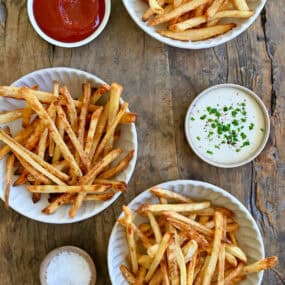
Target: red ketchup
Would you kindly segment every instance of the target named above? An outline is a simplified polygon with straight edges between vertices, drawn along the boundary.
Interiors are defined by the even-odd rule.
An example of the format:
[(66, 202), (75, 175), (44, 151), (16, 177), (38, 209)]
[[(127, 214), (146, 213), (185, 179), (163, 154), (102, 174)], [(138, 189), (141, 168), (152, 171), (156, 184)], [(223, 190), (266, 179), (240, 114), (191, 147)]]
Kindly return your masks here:
[(55, 40), (68, 43), (81, 41), (91, 35), (99, 26), (103, 19), (105, 12), (105, 4), (104, 0), (34, 0), (33, 9), (36, 22), (44, 33)]

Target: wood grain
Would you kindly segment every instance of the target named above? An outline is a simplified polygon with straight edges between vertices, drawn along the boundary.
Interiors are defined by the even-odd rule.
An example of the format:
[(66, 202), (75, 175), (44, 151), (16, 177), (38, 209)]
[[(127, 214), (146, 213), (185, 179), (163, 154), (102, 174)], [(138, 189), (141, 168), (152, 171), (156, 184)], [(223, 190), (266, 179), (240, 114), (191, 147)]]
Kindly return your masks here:
[[(276, 270), (265, 273), (263, 284), (285, 284), (284, 274), (285, 256), (284, 246), (285, 238), (285, 132), (284, 128), (285, 118), (285, 57), (284, 6), (281, 0), (269, 1), (262, 15), (248, 31), (229, 43), (212, 49), (197, 51), (189, 51), (167, 47), (144, 34), (131, 20), (120, 1), (112, 1), (112, 14), (106, 29), (100, 37), (85, 47), (74, 49), (64, 49), (52, 46), (43, 41), (34, 31), (27, 18), (26, 1), (20, 0), (8, 0), (0, 2), (0, 84), (8, 84), (23, 75), (34, 70), (51, 66), (70, 66), (91, 72), (108, 82), (117, 81), (124, 85), (124, 97), (130, 104), (131, 109), (139, 114), (137, 127), (139, 143), (139, 150), (137, 166), (129, 187), (129, 192), (123, 195), (110, 207), (98, 216), (76, 224), (66, 225), (48, 225), (29, 220), (11, 210), (5, 211), (4, 203), (0, 203), (0, 269), (0, 284), (39, 284), (38, 274), (40, 262), (51, 249), (65, 245), (76, 245), (88, 251), (94, 259), (99, 273), (98, 284), (110, 284), (108, 276), (106, 255), (109, 235), (116, 218), (121, 211), (121, 206), (134, 198), (137, 194), (155, 184), (168, 180), (180, 178), (203, 180), (220, 186), (226, 189), (242, 201), (252, 213), (262, 231), (267, 255), (279, 255), (280, 261)], [(244, 85), (254, 90), (264, 101), (271, 115), (272, 129), (269, 142), (264, 152), (251, 164), (232, 170), (225, 170), (212, 167), (198, 159), (189, 148), (184, 135), (184, 118), (189, 104), (199, 92), (211, 85), (225, 82), (231, 82)]]

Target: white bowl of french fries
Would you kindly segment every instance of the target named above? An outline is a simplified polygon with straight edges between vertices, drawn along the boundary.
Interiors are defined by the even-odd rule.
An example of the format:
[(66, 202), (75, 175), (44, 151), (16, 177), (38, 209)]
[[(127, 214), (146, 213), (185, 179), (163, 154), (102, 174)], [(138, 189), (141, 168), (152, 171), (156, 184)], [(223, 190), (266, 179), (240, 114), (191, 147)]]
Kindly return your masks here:
[(168, 45), (181, 48), (190, 49), (200, 49), (213, 47), (232, 40), (246, 30), (254, 22), (261, 12), (267, 0), (170, 0), (122, 0), (129, 14), (139, 27), (152, 37)]
[(123, 206), (123, 211), (114, 227), (109, 241), (108, 254), (108, 268), (112, 284), (120, 285), (131, 284), (183, 284), (187, 285), (196, 284), (229, 284), (258, 285), (262, 283), (263, 270), (273, 267), (277, 262), (277, 256), (264, 258), (264, 247), (261, 235), (253, 218), (247, 210), (235, 197), (218, 187), (204, 182), (188, 180), (178, 180), (164, 183), (145, 191), (139, 195), (127, 206)]
[(116, 83), (109, 85), (92, 74), (71, 68), (62, 68), (58, 67), (39, 70), (31, 73), (14, 82), (11, 86), (0, 86), (0, 139), (1, 143), (0, 152), (0, 159), (1, 184), (0, 197), (5, 201), (6, 207), (10, 207), (25, 216), (42, 222), (53, 223), (69, 223), (83, 220), (99, 213), (114, 202), (121, 192), (127, 190), (127, 184), (134, 170), (137, 152), (137, 138), (135, 126), (136, 114), (129, 112), (127, 103), (121, 99), (122, 87)]

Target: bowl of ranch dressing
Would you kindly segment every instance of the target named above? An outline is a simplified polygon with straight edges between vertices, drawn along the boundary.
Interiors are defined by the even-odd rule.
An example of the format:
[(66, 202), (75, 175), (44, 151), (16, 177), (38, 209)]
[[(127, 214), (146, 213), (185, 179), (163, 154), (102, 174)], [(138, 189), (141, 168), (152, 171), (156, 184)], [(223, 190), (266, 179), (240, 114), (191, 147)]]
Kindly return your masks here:
[(188, 142), (195, 153), (203, 160), (210, 164), (218, 167), (229, 168), (237, 167), (248, 163), (258, 156), (265, 146), (269, 136), (270, 130), (270, 119), (266, 107), (260, 98), (252, 91), (242, 86), (231, 84), (222, 84), (208, 88), (198, 95), (191, 104), (187, 112), (185, 122), (185, 131)]
[(54, 249), (50, 252), (45, 258), (42, 263), (40, 269), (40, 277), (41, 285), (95, 285), (97, 275), (95, 266), (93, 261), (87, 252), (77, 247), (73, 246), (65, 246)]

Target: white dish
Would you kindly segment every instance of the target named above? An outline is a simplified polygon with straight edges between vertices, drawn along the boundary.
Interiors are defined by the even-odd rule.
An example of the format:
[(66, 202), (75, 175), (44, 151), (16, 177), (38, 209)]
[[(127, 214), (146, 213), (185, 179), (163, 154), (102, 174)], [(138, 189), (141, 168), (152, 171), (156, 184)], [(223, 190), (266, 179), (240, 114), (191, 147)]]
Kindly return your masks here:
[[(193, 150), (201, 159), (210, 164), (218, 167), (229, 168), (241, 166), (251, 161), (259, 155), (265, 146), (269, 136), (270, 130), (270, 121), (268, 113), (264, 104), (260, 98), (252, 91), (244, 87), (233, 84), (221, 84), (209, 88), (205, 90), (196, 97), (188, 109), (185, 120), (185, 131), (188, 142)], [(228, 122), (232, 129), (238, 130), (237, 136), (240, 140), (232, 145), (224, 140), (224, 134), (219, 135), (216, 128), (211, 128), (211, 123), (207, 122), (208, 118), (212, 119), (206, 110), (207, 106), (218, 108), (222, 114), (221, 119), (225, 126)], [(230, 115), (232, 111), (223, 112), (223, 107), (232, 106), (241, 110), (245, 110), (245, 116), (240, 111), (237, 115), (238, 120), (235, 120), (238, 125), (234, 126), (231, 121), (236, 118)], [(249, 142), (248, 146), (241, 146), (245, 142)], [(249, 130), (249, 127), (253, 122), (252, 129)], [(207, 116), (205, 120), (202, 116)], [(242, 118), (246, 122), (241, 122)], [(242, 134), (245, 138), (240, 138)], [(242, 106), (243, 102), (245, 106)]]
[[(126, 9), (131, 17), (138, 26), (145, 32), (152, 37), (161, 42), (168, 45), (180, 48), (189, 49), (201, 49), (213, 47), (220, 45), (229, 41), (240, 35), (243, 32), (248, 29), (250, 25), (254, 22), (261, 12), (267, 0), (248, 1), (249, 8), (254, 12), (253, 16), (247, 19), (235, 20), (230, 21), (237, 24), (237, 27), (226, 33), (217, 37), (211, 39), (195, 42), (185, 42), (168, 38), (162, 36), (156, 32), (157, 27), (149, 27), (146, 22), (142, 21), (141, 17), (147, 8), (147, 4), (142, 0), (122, 0)], [(166, 27), (162, 25), (158, 27)]]
[[(34, 204), (31, 199), (31, 195), (25, 188), (25, 186), (11, 187), (9, 204), (12, 209), (29, 218), (42, 222), (55, 224), (72, 223), (84, 220), (101, 212), (113, 203), (121, 193), (116, 193), (110, 200), (102, 202), (85, 202), (79, 210), (77, 214), (73, 219), (68, 216), (69, 206), (62, 206), (53, 215), (47, 215), (42, 213), (42, 209), (48, 205), (47, 196), (43, 196), (39, 202)], [(81, 84), (89, 80), (93, 86), (104, 84), (106, 82), (91, 74), (80, 70), (69, 68), (57, 67), (38, 70), (24, 76), (11, 84), (15, 86), (32, 86), (38, 84), (40, 89), (44, 91), (48, 91), (52, 90), (52, 84), (53, 80), (57, 80), (62, 84), (64, 83), (69, 89), (73, 96), (79, 96), (81, 92)], [(117, 146), (123, 149), (122, 156), (126, 155), (130, 150), (135, 149), (134, 156), (129, 165), (116, 179), (124, 181), (128, 183), (134, 171), (137, 155), (137, 136), (136, 129), (134, 124), (121, 126), (121, 136)], [(23, 101), (5, 98), (0, 98), (0, 112), (23, 107), (24, 105)], [(0, 192), (0, 198), (4, 200), (4, 169), (5, 164), (3, 159), (0, 162), (0, 185), (2, 185)], [(13, 134), (17, 133), (21, 128), (21, 121), (17, 120), (8, 124)]]
[(27, 3), (27, 10), (29, 19), (31, 24), (40, 37), (51, 44), (59, 47), (70, 48), (80, 47), (89, 43), (99, 36), (107, 25), (110, 16), (111, 8), (111, 0), (104, 0), (105, 2), (105, 13), (102, 21), (98, 28), (88, 37), (80, 41), (69, 43), (59, 41), (52, 38), (42, 31), (37, 22), (35, 18), (33, 8), (33, 4), (34, 0), (28, 0)]
[[(255, 221), (243, 204), (240, 202), (232, 195), (220, 188), (211, 184), (203, 182), (190, 180), (177, 180), (163, 183), (158, 186), (170, 190), (171, 190), (198, 200), (206, 200), (211, 201), (214, 205), (218, 205), (226, 207), (233, 211), (235, 215), (235, 219), (240, 226), (237, 236), (239, 244), (246, 253), (248, 257), (248, 262), (250, 263), (265, 257), (264, 256), (264, 247), (262, 237)], [(127, 264), (126, 257), (128, 253), (128, 248), (124, 229), (117, 221), (113, 229), (109, 240), (108, 251), (108, 268), (111, 281), (113, 285), (128, 285), (121, 273), (119, 268), (121, 264)], [(149, 189), (140, 194), (133, 200), (129, 204), (130, 209), (134, 211), (142, 204), (147, 203), (156, 203), (159, 201), (149, 191)], [(260, 285), (263, 277), (263, 272), (250, 275), (245, 280), (239, 284), (243, 285)], [(135, 215), (135, 223), (140, 222), (142, 218)], [(123, 216), (122, 212), (119, 217)]]

